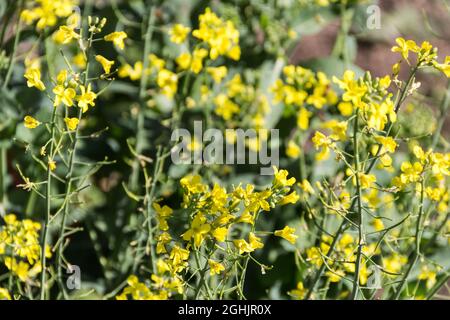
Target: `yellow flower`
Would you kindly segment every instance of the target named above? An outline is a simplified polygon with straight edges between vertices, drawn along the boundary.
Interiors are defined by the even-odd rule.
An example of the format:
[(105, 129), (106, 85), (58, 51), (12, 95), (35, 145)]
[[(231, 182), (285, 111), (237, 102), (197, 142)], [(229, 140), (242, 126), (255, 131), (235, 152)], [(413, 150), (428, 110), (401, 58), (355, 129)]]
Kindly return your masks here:
[(172, 239), (170, 235), (166, 232), (162, 232), (159, 236), (158, 238), (156, 250), (157, 254), (159, 254), (166, 253), (167, 251), (165, 245), (171, 241)]
[(382, 219), (374, 219), (372, 222), (373, 228), (374, 226), (375, 231), (380, 231), (385, 229), (384, 223), (383, 223)]
[(412, 40), (406, 40), (400, 37), (396, 39), (398, 46), (394, 46), (392, 49), (392, 52), (397, 52), (401, 54), (403, 58), (403, 59), (408, 60), (409, 55), (409, 51), (418, 52), (419, 48), (416, 43)]
[(210, 267), (210, 273), (211, 277), (213, 275), (220, 274), (226, 268), (219, 262), (217, 262), (213, 260), (209, 259), (208, 262), (208, 263)]
[(259, 249), (264, 247), (262, 246), (264, 246), (262, 242), (260, 241), (261, 239), (256, 236), (253, 232), (250, 232), (249, 235), (249, 244), (253, 250)]
[(339, 122), (339, 121), (333, 119), (323, 124), (324, 127), (332, 130), (332, 135), (331, 133), (329, 137), (334, 140), (339, 141), (345, 141), (347, 138), (346, 133), (348, 125), (348, 121), (343, 121)]
[(353, 113), (353, 104), (350, 102), (340, 102), (337, 107), (340, 112), (342, 116), (348, 117), (352, 115)]
[(141, 77), (143, 73), (143, 65), (142, 61), (136, 61), (133, 67), (131, 65), (127, 64), (120, 66), (118, 72), (118, 76), (122, 78), (129, 77), (131, 80), (135, 81), (141, 78)]
[(320, 161), (328, 158), (330, 152), (329, 149), (334, 147), (334, 143), (330, 138), (326, 136), (322, 133), (318, 131), (316, 131), (314, 136), (312, 139), (312, 141), (316, 149), (317, 150), (321, 149), (321, 151), (317, 154), (316, 155), (316, 160)]
[(286, 155), (291, 158), (295, 159), (299, 157), (301, 153), (301, 151), (300, 147), (292, 140), (288, 142), (286, 149)]
[(219, 228), (215, 228), (212, 233), (213, 237), (219, 242), (224, 242), (228, 233), (228, 228), (224, 227), (217, 227)]
[(127, 37), (127, 34), (123, 31), (117, 31), (119, 32), (114, 32), (107, 35), (104, 38), (105, 41), (112, 41), (115, 46), (122, 50), (124, 49), (124, 41)]
[(323, 263), (322, 256), (319, 248), (317, 247), (311, 247), (306, 250), (307, 260), (308, 261), (309, 261), (314, 265), (318, 267), (320, 267)]
[(157, 82), (158, 86), (162, 89), (162, 94), (163, 94), (169, 98), (173, 98), (177, 90), (178, 79), (176, 74), (166, 69), (163, 69), (158, 72), (157, 77)]
[(408, 258), (405, 256), (395, 253), (391, 255), (391, 256), (382, 258), (382, 263), (384, 267), (384, 268), (387, 272), (397, 274), (401, 272), (403, 266), (408, 262)]
[(301, 107), (297, 118), (297, 126), (302, 130), (307, 130), (309, 127), (309, 120), (312, 115), (312, 113), (305, 108), (303, 107)]
[(24, 76), (27, 80), (27, 86), (30, 87), (36, 87), (39, 91), (44, 91), (46, 88), (44, 84), (41, 80), (41, 74), (40, 69), (36, 68), (28, 68), (25, 73)]
[(175, 60), (181, 70), (186, 70), (190, 67), (192, 59), (191, 53), (185, 52), (181, 54), (175, 59)]
[(86, 67), (86, 60), (84, 54), (81, 52), (80, 52), (74, 56), (72, 60), (73, 62), (78, 68), (83, 69)]
[(79, 121), (79, 119), (77, 118), (71, 118), (65, 117), (64, 120), (69, 130), (73, 131), (74, 130), (77, 128)]
[(68, 107), (73, 106), (73, 99), (74, 99), (76, 95), (76, 91), (72, 88), (65, 88), (64, 85), (60, 84), (56, 86), (55, 86), (53, 90), (53, 92), (55, 95), (54, 105), (55, 107), (60, 106), (61, 102)]
[(243, 239), (239, 239), (237, 240), (233, 240), (234, 245), (238, 248), (239, 252), (239, 254), (248, 253), (252, 252), (253, 250), (249, 244)]
[(378, 143), (382, 145), (385, 150), (390, 153), (394, 153), (397, 147), (397, 143), (395, 141), (392, 137), (389, 137), (377, 136), (375, 139)]
[(71, 42), (71, 41), (75, 39), (76, 40), (80, 39), (80, 35), (79, 34), (75, 32), (74, 28), (69, 26), (60, 26), (53, 36), (53, 39), (58, 43), (67, 44)]
[(274, 188), (280, 188), (288, 186), (289, 187), (293, 185), (296, 181), (297, 180), (293, 177), (287, 179), (288, 174), (289, 174), (287, 170), (280, 170), (275, 166), (273, 167), (274, 171), (274, 178), (272, 183), (273, 183)]
[(348, 70), (344, 73), (342, 81), (336, 77), (333, 77), (333, 82), (337, 83), (341, 89), (345, 91), (343, 95), (343, 100), (346, 102), (352, 102), (354, 106), (359, 106), (362, 98), (366, 93), (368, 89), (365, 84), (359, 84), (355, 79), (355, 74), (352, 70)]
[(328, 271), (324, 274), (328, 277), (328, 280), (332, 283), (336, 283), (340, 281), (345, 275), (345, 272), (342, 270), (337, 270), (335, 271)]
[(284, 196), (278, 204), (280, 205), (293, 204), (297, 203), (297, 202), (299, 199), (300, 198), (296, 191), (292, 191), (289, 195)]
[(0, 288), (0, 301), (3, 300), (11, 300), (11, 297), (7, 289), (3, 288)]
[(239, 40), (239, 32), (235, 27), (232, 21), (222, 21), (216, 14), (212, 12), (210, 8), (206, 8), (204, 13), (199, 16), (199, 29), (193, 30), (192, 35), (206, 43), (210, 49), (209, 57), (213, 60), (217, 59), (220, 55), (225, 55), (234, 60), (239, 60), (241, 52), (238, 44)]
[[(366, 174), (359, 172), (361, 173), (358, 173), (360, 185), (362, 189), (366, 189), (371, 187), (374, 182), (375, 184), (376, 180), (376, 176), (372, 174)], [(355, 183), (356, 185), (356, 180)]]
[(95, 106), (95, 100), (97, 96), (94, 92), (91, 91), (91, 85), (90, 83), (86, 89), (86, 87), (82, 85), (80, 86), (81, 94), (77, 97), (78, 103), (78, 107), (82, 108), (83, 113), (87, 111), (89, 106)]
[(190, 31), (190, 28), (186, 27), (181, 24), (176, 24), (169, 30), (170, 40), (174, 43), (178, 44), (183, 43)]
[(296, 240), (298, 237), (299, 236), (295, 235), (295, 228), (292, 228), (288, 226), (286, 226), (281, 230), (276, 230), (274, 233), (275, 236), (281, 237), (288, 241), (292, 244), (295, 244)]
[(298, 300), (302, 300), (306, 294), (307, 290), (305, 289), (303, 283), (298, 281), (296, 289), (289, 291), (289, 295)]
[(437, 274), (435, 271), (429, 270), (431, 269), (427, 266), (425, 265), (421, 267), (421, 270), (418, 276), (418, 279), (421, 280), (426, 280), (426, 288), (429, 289), (430, 289), (435, 285), (436, 281)]
[(157, 214), (157, 218), (160, 230), (167, 231), (169, 228), (167, 223), (167, 219), (172, 215), (173, 211), (169, 206), (165, 205), (161, 207), (157, 202), (153, 202), (153, 208), (154, 208)]
[(111, 70), (111, 68), (114, 64), (115, 62), (107, 59), (101, 55), (96, 55), (95, 57), (96, 61), (97, 61), (102, 65), (103, 69), (106, 74), (109, 74)]
[(40, 125), (42, 123), (40, 122), (31, 116), (27, 115), (29, 116), (25, 116), (24, 121), (24, 125), (26, 128), (33, 129)]
[(216, 83), (220, 83), (225, 76), (226, 78), (227, 73), (227, 69), (225, 66), (222, 66), (218, 67), (209, 67), (208, 66), (207, 71), (211, 76)]
[(222, 117), (226, 121), (231, 119), (235, 114), (239, 113), (240, 109), (240, 108), (237, 104), (230, 100), (228, 96), (224, 93), (220, 93), (214, 98), (213, 102), (216, 107), (215, 112), (217, 115)]
[(195, 49), (192, 54), (192, 58), (191, 63), (190, 70), (196, 74), (197, 74), (202, 70), (203, 66), (203, 60), (207, 55), (208, 53), (206, 49), (202, 48), (198, 49)]
[(53, 159), (49, 159), (48, 164), (48, 168), (49, 166), (50, 171), (54, 171), (56, 168), (56, 163)]
[(187, 230), (182, 236), (182, 238), (186, 241), (190, 241), (193, 237), (194, 241), (194, 244), (196, 248), (200, 247), (206, 235), (207, 235), (211, 228), (210, 224), (208, 224), (205, 217), (201, 214), (197, 214), (192, 221), (190, 229)]

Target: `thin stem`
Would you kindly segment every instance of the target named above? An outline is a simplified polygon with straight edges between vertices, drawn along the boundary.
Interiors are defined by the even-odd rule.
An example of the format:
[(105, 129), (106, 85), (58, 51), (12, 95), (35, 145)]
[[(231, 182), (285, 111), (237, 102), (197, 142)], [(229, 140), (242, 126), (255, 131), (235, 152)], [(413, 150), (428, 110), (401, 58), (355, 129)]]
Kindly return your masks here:
[(364, 242), (364, 215), (363, 215), (361, 199), (362, 197), (361, 193), (360, 176), (359, 152), (358, 139), (358, 129), (359, 109), (357, 109), (356, 114), (354, 121), (354, 131), (353, 136), (354, 152), (355, 168), (356, 172), (355, 176), (357, 192), (356, 198), (357, 200), (357, 206), (358, 228), (358, 244), (357, 255), (355, 265), (355, 270), (353, 286), (351, 297), (352, 300), (357, 299), (359, 290), (359, 281), (361, 265), (361, 261), (362, 249)]
[[(146, 93), (147, 83), (148, 77), (143, 74), (140, 80), (139, 99), (140, 105), (137, 116), (136, 149), (136, 153), (139, 157), (143, 150), (143, 141), (145, 137), (145, 130), (144, 126), (145, 120), (145, 113), (144, 115)], [(143, 70), (147, 70), (149, 65), (149, 55), (151, 48), (151, 43), (153, 32), (153, 26), (155, 17), (153, 5), (149, 9), (147, 25), (146, 32), (144, 36), (144, 48), (142, 60), (143, 60)], [(134, 192), (138, 189), (139, 171), (139, 159), (140, 158), (136, 157), (133, 162), (132, 171), (130, 178), (129, 185), (130, 190)]]
[[(21, 22), (20, 15), (17, 19), (16, 30), (12, 53), (11, 54), (7, 72), (2, 86), (3, 90), (6, 89), (12, 75), (13, 70), (16, 58), (15, 56), (20, 38), (21, 34)], [(19, 16), (21, 10), (23, 6), (23, 0), (20, 0), (19, 5)]]
[(421, 222), (423, 213), (425, 188), (424, 178), (422, 176), (421, 184), (420, 201), (418, 219), (417, 218), (415, 237), (415, 249), (413, 253), (409, 264), (406, 271), (403, 276), (403, 277), (398, 286), (393, 298), (396, 300), (398, 300), (401, 294), (409, 276), (412, 270), (417, 262), (420, 255), (421, 238), (423, 231), (421, 228)]
[(438, 145), (441, 134), (444, 124), (447, 119), (446, 115), (450, 105), (450, 81), (449, 81), (442, 104), (440, 110), (440, 115), (436, 130), (435, 131), (432, 142), (431, 149), (435, 149)]
[[(76, 154), (76, 149), (78, 140), (80, 126), (77, 124), (74, 135), (72, 139), (68, 170), (66, 177), (67, 182), (66, 186), (64, 204), (64, 209), (60, 229), (60, 238), (59, 240), (61, 243), (58, 248), (57, 255), (57, 276), (58, 282), (61, 289), (65, 298), (67, 298), (67, 294), (62, 278), (63, 255), (65, 246), (64, 245), (65, 231), (67, 220), (69, 214), (70, 208), (70, 198), (72, 194), (71, 190), (73, 182), (73, 173), (75, 164)], [(84, 77), (84, 86), (86, 87), (88, 84), (90, 63), (89, 56), (89, 51), (91, 47), (94, 33), (92, 31), (90, 34), (86, 51), (87, 60)], [(79, 108), (78, 113), (78, 122), (80, 124), (83, 112), (82, 108)]]
[[(40, 292), (40, 299), (43, 300), (45, 299), (46, 285), (46, 248), (48, 239), (49, 227), (49, 222), (51, 214), (51, 189), (52, 173), (49, 165), (47, 163), (47, 165), (46, 196), (45, 194), (46, 202), (46, 212), (41, 245), (41, 276), (40, 283), (41, 287)], [(49, 155), (53, 156), (55, 137), (55, 124), (57, 108), (53, 106), (53, 110), (51, 122), (51, 136), (50, 151)]]

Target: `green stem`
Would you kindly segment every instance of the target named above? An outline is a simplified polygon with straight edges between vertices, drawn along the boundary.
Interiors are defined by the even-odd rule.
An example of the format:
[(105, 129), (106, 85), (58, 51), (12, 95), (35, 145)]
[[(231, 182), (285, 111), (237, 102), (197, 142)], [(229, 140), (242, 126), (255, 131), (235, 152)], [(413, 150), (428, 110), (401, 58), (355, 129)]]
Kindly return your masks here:
[(0, 171), (1, 169), (0, 176), (0, 199), (1, 203), (0, 208), (0, 214), (2, 214), (6, 212), (7, 208), (7, 175), (8, 174), (7, 167), (7, 148), (4, 144), (0, 148)]
[[(15, 54), (17, 49), (21, 34), (21, 21), (20, 16), (17, 20), (16, 28), (16, 32), (14, 41), (12, 53), (11, 54), (9, 63), (6, 75), (2, 87), (4, 91), (6, 89), (12, 75), (13, 70), (16, 58), (15, 59)], [(19, 5), (19, 12), (20, 12), (23, 6), (23, 0), (20, 0)]]
[(357, 253), (353, 286), (351, 297), (352, 300), (357, 299), (359, 290), (359, 279), (360, 275), (361, 263), (362, 248), (364, 244), (364, 216), (362, 211), (362, 207), (361, 198), (362, 198), (360, 181), (359, 173), (360, 174), (359, 152), (358, 137), (358, 129), (359, 109), (357, 109), (354, 124), (353, 142), (354, 146), (355, 174), (356, 181), (357, 195), (357, 206), (358, 228), (358, 246)]
[(347, 3), (343, 1), (341, 2), (340, 11), (341, 16), (340, 18), (341, 22), (341, 26), (335, 42), (335, 45), (332, 52), (332, 55), (339, 58), (342, 58), (345, 64), (345, 67), (348, 68), (350, 63), (350, 59), (346, 43), (347, 39), (353, 20), (355, 10), (352, 8), (347, 8)]
[[(46, 196), (45, 194), (46, 202), (46, 212), (43, 230), (43, 234), (41, 244), (41, 276), (40, 283), (41, 287), (40, 292), (40, 299), (43, 300), (45, 299), (46, 287), (46, 257), (45, 253), (48, 239), (49, 227), (49, 222), (51, 214), (51, 183), (52, 177), (51, 170), (49, 165), (47, 165)], [(51, 135), (50, 152), (49, 154), (52, 158), (55, 142), (55, 124), (57, 109), (56, 107), (53, 107), (53, 111), (51, 121)]]
[[(136, 154), (139, 155), (143, 152), (143, 143), (145, 136), (145, 127), (144, 129), (145, 117), (144, 110), (146, 105), (145, 101), (148, 77), (146, 76), (144, 72), (140, 80), (139, 98), (140, 106), (138, 111), (136, 139)], [(149, 65), (149, 55), (151, 48), (151, 43), (153, 32), (153, 27), (155, 16), (153, 7), (149, 7), (148, 18), (146, 32), (144, 36), (144, 48), (142, 60), (143, 60), (143, 70), (147, 70)], [(138, 158), (135, 158), (133, 163), (131, 176), (129, 182), (129, 187), (131, 191), (136, 192), (138, 188), (139, 176), (139, 167), (140, 163)]]
[(441, 106), (439, 119), (435, 133), (434, 134), (431, 149), (435, 149), (438, 145), (441, 134), (444, 124), (447, 119), (446, 115), (450, 105), (450, 81), (449, 81), (442, 104)]
[(425, 188), (424, 178), (422, 176), (421, 184), (421, 188), (420, 201), (418, 219), (417, 218), (415, 237), (415, 249), (411, 256), (409, 260), (411, 261), (408, 266), (406, 271), (403, 276), (402, 280), (401, 280), (393, 297), (393, 299), (397, 300), (399, 299), (404, 287), (411, 272), (417, 262), (420, 255), (420, 248), (422, 235), (423, 231), (421, 228), (421, 222), (423, 213)]
[[(80, 125), (77, 125), (72, 141), (70, 149), (70, 154), (68, 170), (66, 177), (67, 184), (66, 185), (64, 203), (64, 209), (59, 232), (60, 236), (57, 254), (57, 274), (58, 283), (65, 299), (67, 299), (67, 294), (63, 280), (62, 282), (63, 257), (65, 246), (64, 242), (67, 219), (70, 209), (70, 198), (73, 181), (73, 173), (75, 164), (77, 143), (79, 139), (79, 131)], [(84, 84), (85, 88), (88, 84), (90, 64), (89, 54), (92, 44), (94, 34), (92, 31), (89, 36), (86, 52), (87, 60), (84, 77)], [(82, 108), (79, 108), (78, 113), (78, 122), (80, 124), (83, 112)]]

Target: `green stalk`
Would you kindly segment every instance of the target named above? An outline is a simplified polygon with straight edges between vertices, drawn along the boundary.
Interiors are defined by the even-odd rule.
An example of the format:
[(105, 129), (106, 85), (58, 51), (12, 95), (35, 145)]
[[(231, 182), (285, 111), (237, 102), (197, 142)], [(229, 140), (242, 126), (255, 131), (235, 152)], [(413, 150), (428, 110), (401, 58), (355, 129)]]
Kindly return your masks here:
[[(147, 83), (148, 79), (144, 72), (140, 80), (139, 99), (140, 106), (138, 111), (136, 139), (136, 154), (139, 155), (143, 152), (143, 141), (145, 137), (145, 127), (144, 129), (145, 117), (144, 110), (146, 105), (145, 103)], [(147, 70), (149, 65), (149, 55), (151, 48), (151, 43), (153, 32), (153, 26), (155, 17), (153, 5), (149, 9), (147, 25), (146, 30), (144, 37), (143, 66), (143, 70)], [(139, 176), (139, 159), (135, 158), (133, 163), (131, 176), (129, 182), (129, 189), (134, 192), (136, 192), (138, 188)]]
[(341, 18), (340, 16), (341, 24), (340, 29), (336, 39), (334, 49), (333, 47), (332, 55), (336, 57), (341, 58), (344, 62), (347, 69), (350, 63), (350, 59), (346, 44), (348, 35), (352, 24), (355, 10), (352, 8), (347, 8), (347, 3), (342, 0), (340, 7), (340, 12)]
[[(41, 276), (40, 283), (41, 287), (40, 292), (40, 299), (45, 301), (46, 285), (46, 257), (45, 252), (48, 240), (49, 226), (49, 222), (51, 214), (51, 183), (52, 177), (50, 167), (51, 166), (47, 165), (46, 193), (45, 197), (46, 199), (46, 212), (42, 238), (41, 245)], [(55, 124), (57, 109), (56, 107), (53, 107), (53, 111), (51, 121), (51, 136), (50, 151), (49, 155), (53, 157), (55, 140)]]
[(425, 187), (424, 179), (422, 176), (421, 185), (421, 190), (419, 210), (418, 219), (417, 218), (415, 237), (415, 249), (411, 256), (409, 260), (411, 261), (408, 266), (406, 271), (403, 276), (403, 277), (398, 286), (396, 291), (393, 296), (393, 299), (398, 300), (401, 294), (409, 276), (412, 270), (417, 262), (420, 255), (420, 248), (423, 229), (421, 229), (421, 222), (423, 214)]
[[(13, 47), (7, 71), (4, 82), (2, 87), (4, 91), (6, 89), (12, 75), (13, 69), (15, 62), (15, 53), (16, 53), (20, 38), (21, 34), (21, 21), (20, 17), (18, 17), (16, 25), (16, 32)], [(19, 5), (19, 12), (22, 10), (23, 6), (23, 0), (20, 0)]]
[(440, 114), (439, 119), (435, 133), (434, 134), (431, 149), (435, 149), (438, 145), (442, 130), (445, 122), (447, 118), (446, 116), (450, 105), (450, 81), (449, 81), (442, 104), (440, 110)]
[[(8, 199), (7, 198), (7, 177), (8, 173), (7, 168), (7, 148), (4, 144), (0, 148), (0, 199), (2, 208), (1, 209), (6, 211)], [(16, 28), (16, 32), (14, 40), (13, 48), (11, 53), (6, 75), (2, 87), (3, 92), (7, 87), (11, 78), (13, 71), (16, 59), (15, 57), (21, 34), (21, 21), (20, 16), (17, 19)], [(6, 21), (3, 27), (1, 38), (1, 42), (3, 42), (4, 33), (7, 27), (7, 23)], [(20, 0), (18, 8), (19, 8), (19, 16), (23, 6), (23, 0)], [(9, 21), (9, 15), (6, 20)]]
[(352, 292), (351, 297), (352, 300), (357, 299), (359, 290), (359, 280), (361, 265), (361, 261), (362, 249), (364, 242), (364, 216), (362, 210), (362, 205), (361, 200), (362, 196), (361, 191), (360, 179), (359, 175), (360, 171), (359, 155), (358, 136), (358, 129), (359, 109), (357, 109), (355, 118), (354, 123), (354, 128), (353, 139), (354, 149), (355, 169), (356, 173), (357, 203), (358, 230), (358, 245), (355, 269), (354, 279)]
[[(66, 178), (67, 182), (65, 192), (64, 205), (64, 209), (61, 223), (60, 228), (60, 243), (58, 247), (57, 256), (57, 275), (58, 283), (63, 293), (64, 298), (67, 299), (67, 293), (64, 284), (62, 280), (62, 275), (63, 255), (65, 246), (64, 242), (67, 219), (70, 209), (70, 198), (73, 181), (73, 176), (74, 166), (76, 155), (76, 151), (79, 134), (80, 125), (78, 125), (75, 130), (74, 136), (72, 140), (68, 171)], [(90, 63), (89, 54), (90, 48), (92, 47), (93, 33), (92, 31), (90, 34), (86, 51), (87, 60), (86, 65), (84, 79), (84, 86), (86, 87), (88, 84)], [(83, 112), (82, 113), (82, 108), (79, 108), (78, 113), (78, 123), (80, 124)]]

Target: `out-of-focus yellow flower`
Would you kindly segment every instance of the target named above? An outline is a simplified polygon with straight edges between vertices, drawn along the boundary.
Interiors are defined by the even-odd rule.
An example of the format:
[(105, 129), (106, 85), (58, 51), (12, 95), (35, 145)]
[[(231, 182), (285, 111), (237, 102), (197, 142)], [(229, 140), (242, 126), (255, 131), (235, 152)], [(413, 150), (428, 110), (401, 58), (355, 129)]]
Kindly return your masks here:
[(37, 127), (42, 123), (40, 122), (31, 116), (27, 115), (24, 119), (24, 125), (26, 128), (33, 129)]
[(217, 59), (220, 55), (225, 55), (234, 60), (239, 60), (241, 52), (239, 45), (239, 32), (231, 21), (222, 21), (216, 14), (212, 12), (210, 8), (206, 8), (204, 13), (199, 16), (199, 29), (193, 30), (192, 35), (208, 44), (210, 51), (209, 55), (212, 60)]
[(301, 149), (294, 141), (290, 140), (287, 145), (286, 150), (286, 155), (291, 158), (295, 159), (299, 157), (301, 153)]
[(95, 57), (96, 61), (97, 61), (102, 65), (103, 69), (106, 74), (109, 74), (111, 70), (111, 68), (114, 64), (115, 62), (107, 59), (101, 55), (96, 55)]
[(289, 227), (290, 226), (286, 226), (281, 230), (276, 230), (274, 233), (275, 236), (281, 237), (283, 238), (292, 244), (295, 244), (296, 240), (298, 237), (299, 236), (295, 235), (295, 228)]
[(0, 300), (11, 300), (11, 296), (6, 288), (0, 288)]
[(297, 285), (296, 289), (289, 291), (289, 295), (291, 295), (294, 299), (301, 300), (303, 299), (306, 294), (307, 290), (304, 287), (303, 282), (298, 282)]
[(76, 32), (75, 31), (73, 27), (67, 26), (60, 26), (58, 30), (53, 34), (53, 38), (55, 42), (63, 44), (68, 44), (73, 41), (71, 40), (76, 40), (80, 39), (80, 35)]
[(104, 37), (104, 40), (107, 41), (113, 42), (113, 44), (123, 51), (124, 47), (124, 40), (128, 37), (126, 33), (123, 31), (117, 31), (109, 34)]
[(96, 93), (92, 92), (91, 89), (91, 84), (88, 84), (87, 89), (86, 87), (82, 85), (80, 86), (81, 94), (77, 97), (78, 103), (78, 107), (82, 108), (83, 113), (87, 111), (89, 106), (93, 107), (94, 105), (95, 107), (95, 100), (97, 96)]
[(213, 275), (219, 274), (226, 269), (225, 268), (220, 262), (217, 262), (213, 260), (209, 259), (208, 262), (208, 263), (210, 267), (210, 273), (211, 277)]
[(169, 30), (170, 40), (171, 41), (175, 43), (178, 44), (183, 43), (190, 31), (190, 28), (186, 27), (181, 24), (176, 24)]
[(192, 57), (190, 53), (186, 52), (182, 53), (181, 53), (175, 60), (177, 64), (181, 70), (186, 70), (190, 67), (192, 59)]
[(157, 77), (157, 83), (160, 88), (161, 88), (162, 94), (163, 94), (169, 98), (173, 98), (177, 90), (178, 80), (178, 78), (176, 74), (166, 69), (163, 69), (158, 72)]
[(118, 70), (118, 76), (122, 78), (124, 78), (128, 77), (132, 80), (135, 81), (141, 78), (143, 73), (143, 65), (142, 61), (136, 61), (133, 67), (131, 65), (127, 64), (121, 66)]
[(41, 80), (41, 74), (40, 69), (36, 68), (28, 68), (25, 73), (24, 76), (27, 80), (27, 86), (30, 87), (36, 87), (39, 91), (44, 91), (46, 88), (44, 84)]
[(227, 73), (227, 69), (225, 66), (222, 66), (218, 67), (209, 67), (208, 66), (207, 71), (211, 76), (216, 83), (220, 83), (225, 76), (226, 78)]
[(81, 51), (74, 56), (72, 60), (73, 62), (78, 68), (83, 69), (86, 67), (86, 59), (83, 53)]
[(65, 117), (64, 120), (68, 129), (72, 131), (76, 129), (78, 125), (79, 121), (79, 119), (77, 118), (71, 118)]
[(54, 171), (55, 170), (57, 166), (55, 161), (53, 159), (49, 159), (48, 164), (49, 169), (52, 171)]

